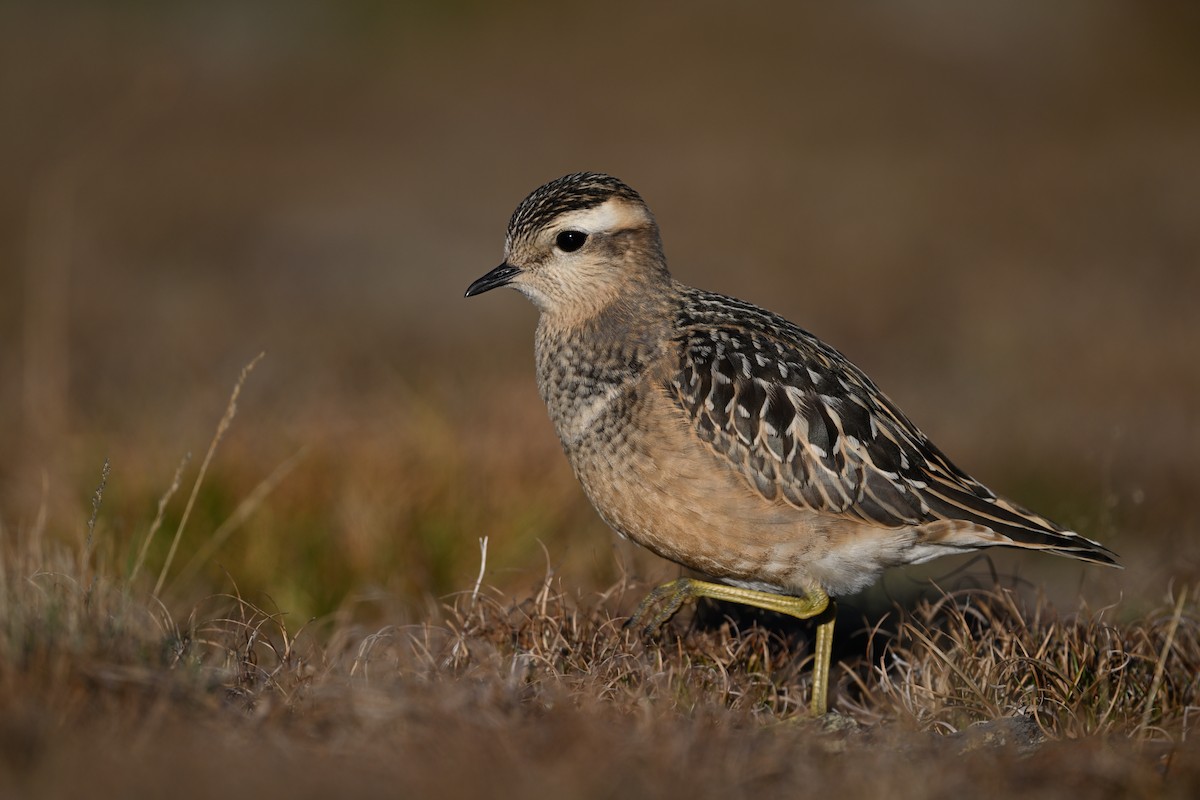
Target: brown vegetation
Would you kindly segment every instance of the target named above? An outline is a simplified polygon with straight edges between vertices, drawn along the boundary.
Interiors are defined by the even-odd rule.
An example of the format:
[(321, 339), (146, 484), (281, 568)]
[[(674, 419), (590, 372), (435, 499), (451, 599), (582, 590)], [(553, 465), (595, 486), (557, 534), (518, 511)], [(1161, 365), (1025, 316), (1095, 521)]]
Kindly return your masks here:
[(214, 595), (176, 619), (145, 590), (34, 534), (5, 538), (0, 591), (0, 696), (7, 711), (0, 726), (0, 792), (25, 796), (168, 791), (183, 798), (252, 789), (256, 794), (316, 796), (322, 792), (514, 797), (553, 791), (575, 796), (793, 796), (799, 787), (856, 796), (1054, 795), (1065, 791), (1188, 797), (1200, 787), (1193, 731), (1200, 708), (1200, 608), (1180, 590), (1173, 603), (1124, 621), (1119, 607), (1058, 615), (1042, 604), (1025, 605), (1009, 590), (973, 590), (943, 595), (870, 627), (865, 652), (842, 653), (834, 696), (837, 715), (822, 722), (806, 721), (806, 631), (728, 619), (716, 605), (674, 625), (657, 641), (643, 641), (623, 629), (621, 612), (643, 588), (621, 583), (598, 595), (573, 598), (552, 576), (522, 601), (484, 586), (460, 593), (414, 622), (365, 628), (348, 612), (296, 627), (283, 615), (234, 594)]

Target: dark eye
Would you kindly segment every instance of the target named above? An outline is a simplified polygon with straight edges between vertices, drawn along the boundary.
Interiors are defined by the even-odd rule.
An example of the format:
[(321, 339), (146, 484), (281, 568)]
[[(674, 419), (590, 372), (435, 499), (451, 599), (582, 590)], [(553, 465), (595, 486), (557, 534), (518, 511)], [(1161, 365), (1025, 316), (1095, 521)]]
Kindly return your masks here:
[(556, 244), (559, 249), (565, 252), (573, 252), (581, 248), (587, 239), (587, 234), (581, 231), (571, 230), (566, 230), (559, 233), (556, 238)]

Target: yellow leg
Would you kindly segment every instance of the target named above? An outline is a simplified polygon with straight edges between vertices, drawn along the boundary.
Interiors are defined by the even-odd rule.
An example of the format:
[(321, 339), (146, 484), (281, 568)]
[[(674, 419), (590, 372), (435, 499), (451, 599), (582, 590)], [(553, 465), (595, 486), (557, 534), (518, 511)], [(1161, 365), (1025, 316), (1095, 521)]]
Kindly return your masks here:
[(832, 642), (836, 605), (822, 590), (816, 589), (804, 597), (776, 594), (686, 578), (681, 578), (658, 587), (647, 596), (627, 623), (627, 627), (642, 628), (647, 634), (655, 631), (681, 608), (685, 602), (703, 597), (739, 603), (804, 619), (820, 616), (814, 655), (812, 700), (809, 708), (814, 717), (824, 716), (827, 709), (828, 678), (831, 664)]

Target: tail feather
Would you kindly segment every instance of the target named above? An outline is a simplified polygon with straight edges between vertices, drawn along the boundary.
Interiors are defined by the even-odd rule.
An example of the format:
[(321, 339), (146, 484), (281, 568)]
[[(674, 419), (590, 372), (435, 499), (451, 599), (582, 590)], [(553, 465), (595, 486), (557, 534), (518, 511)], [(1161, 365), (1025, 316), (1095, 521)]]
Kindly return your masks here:
[(940, 483), (929, 487), (924, 496), (931, 512), (952, 524), (948, 526), (934, 523), (924, 527), (932, 537), (947, 544), (972, 547), (1003, 546), (1041, 551), (1098, 564), (1121, 568), (1117, 555), (1104, 545), (1062, 527), (1043, 517), (1001, 498), (980, 496), (955, 485)]

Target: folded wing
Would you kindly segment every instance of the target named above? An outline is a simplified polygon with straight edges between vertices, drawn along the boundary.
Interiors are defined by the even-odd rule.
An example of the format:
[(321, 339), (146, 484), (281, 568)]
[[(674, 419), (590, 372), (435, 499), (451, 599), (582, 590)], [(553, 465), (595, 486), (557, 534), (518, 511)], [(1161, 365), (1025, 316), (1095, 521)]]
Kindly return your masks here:
[[(862, 372), (837, 351), (782, 318), (733, 299), (696, 291), (681, 310), (677, 371), (668, 388), (701, 437), (719, 455), (735, 466), (764, 498), (889, 528), (912, 527), (953, 520), (989, 536), (979, 537), (975, 545), (1000, 544), (1045, 550), (1099, 563), (1116, 564), (1115, 555), (1106, 548), (1002, 498), (952, 464)], [(940, 538), (955, 530), (944, 524), (929, 526)]]

